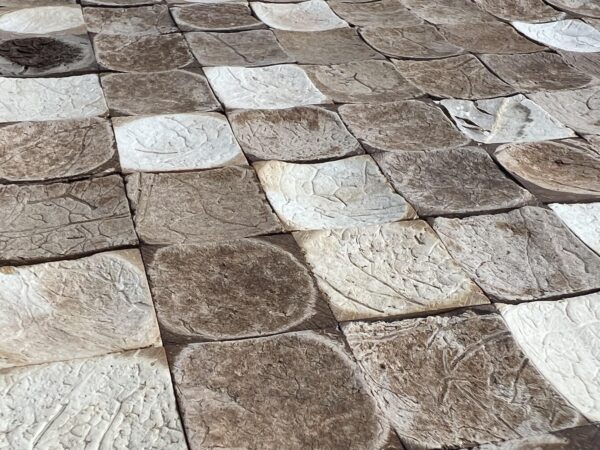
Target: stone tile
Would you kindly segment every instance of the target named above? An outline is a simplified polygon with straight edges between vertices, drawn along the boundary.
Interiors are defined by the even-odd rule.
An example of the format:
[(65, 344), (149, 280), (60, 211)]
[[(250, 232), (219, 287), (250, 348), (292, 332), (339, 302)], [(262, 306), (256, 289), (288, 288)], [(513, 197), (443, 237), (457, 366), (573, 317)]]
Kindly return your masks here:
[(412, 13), (431, 23), (438, 25), (442, 24), (461, 23), (465, 22), (468, 23), (493, 22), (497, 20), (480, 9), (468, 0), (439, 0), (435, 3), (430, 0), (400, 0), (401, 4), (410, 9)]
[(406, 203), (403, 198), (394, 192), (370, 156), (364, 155), (336, 161), (314, 164), (295, 164), (276, 161), (256, 162), (254, 166), (269, 201), (287, 230), (316, 230), (376, 224), (414, 218), (415, 214), (411, 206)]
[(533, 364), (550, 383), (574, 406), (591, 421), (600, 421), (600, 386), (597, 379), (600, 372), (600, 357), (598, 350), (600, 343), (600, 292), (589, 295), (552, 302), (535, 302), (517, 305), (498, 305), (503, 317), (516, 341)]
[(512, 26), (499, 21), (494, 23), (477, 24), (467, 23), (451, 24), (438, 26), (438, 30), (445, 37), (447, 41), (472, 53), (489, 54), (508, 54), (529, 53), (543, 51), (543, 47), (525, 38), (516, 32)]
[(380, 414), (375, 402), (369, 394), (359, 369), (345, 348), (340, 335), (309, 332), (300, 332), (265, 338), (218, 343), (193, 344), (169, 349), (169, 357), (177, 394), (191, 449), (210, 448), (283, 448), (294, 450), (310, 448), (359, 450), (368, 448), (376, 450), (385, 448), (390, 435), (390, 426)]
[(585, 134), (600, 134), (600, 87), (597, 86), (579, 90), (573, 90), (554, 92), (539, 92), (530, 95), (531, 99), (553, 116), (569, 127), (577, 132)]
[(96, 254), (82, 259), (46, 263), (32, 266), (4, 267), (0, 274), (0, 309), (2, 317), (0, 332), (0, 370), (9, 367), (96, 356), (108, 353), (161, 344), (160, 334), (141, 256), (138, 249), (133, 249)]
[(112, 115), (162, 114), (198, 111), (212, 111), (220, 108), (219, 104), (211, 90), (205, 77), (197, 72), (181, 70), (156, 73), (106, 74), (101, 77), (102, 86)]
[(596, 78), (600, 78), (600, 53), (584, 53), (572, 52), (558, 51), (563, 59), (563, 60), (580, 71)]
[(427, 59), (440, 58), (457, 55), (463, 53), (463, 49), (450, 43), (438, 32), (436, 28), (427, 24), (400, 28), (374, 27), (368, 27), (361, 29), (361, 35), (368, 44), (378, 51), (390, 57), (421, 59)]
[(478, 142), (490, 144), (516, 142), (527, 142), (567, 138), (576, 136), (573, 132), (547, 113), (536, 104), (520, 94), (510, 97), (474, 101), (462, 100), (443, 100), (439, 102), (449, 113), (461, 131), (470, 138)]
[(343, 325), (343, 331), (357, 360), (366, 373), (368, 382), (401, 439), (409, 449), (460, 447), (506, 439), (514, 439), (585, 424), (585, 420), (553, 390), (549, 383), (542, 378), (511, 337), (499, 314), (467, 311), (459, 315), (437, 316), (393, 322), (350, 322)]
[(9, 443), (12, 448), (30, 448), (34, 445), (43, 448), (81, 448), (92, 445), (99, 447), (105, 444), (118, 448), (133, 448), (153, 450), (186, 450), (187, 446), (178, 414), (166, 358), (162, 347), (115, 354), (96, 358), (75, 360), (0, 371), (0, 389), (5, 393), (0, 409), (0, 425), (5, 431), (3, 441)]
[(157, 35), (177, 32), (178, 30), (170, 16), (168, 8), (164, 5), (152, 5), (129, 8), (100, 8), (92, 7), (84, 8), (84, 16), (88, 31), (92, 33), (113, 34)]
[(76, 3), (76, 0), (0, 0), (0, 6), (5, 7), (5, 6), (12, 7), (37, 6), (62, 6)]
[(389, 317), (400, 317), (420, 312), (434, 312), (472, 305), (490, 303), (481, 291), (452, 259), (430, 227), (424, 221), (406, 221), (359, 228), (346, 228), (334, 230), (297, 232), (293, 235), (304, 251), (322, 289), (328, 296), (332, 310), (339, 321)]
[(600, 200), (600, 154), (591, 149), (584, 141), (570, 140), (558, 142), (538, 142), (522, 144), (511, 144), (499, 147), (496, 151), (494, 156), (501, 165), (543, 202), (550, 202), (592, 200)]
[(273, 29), (302, 32), (310, 32), (332, 30), (332, 29), (348, 27), (348, 24), (333, 12), (326, 1), (322, 0), (309, 0), (298, 3), (288, 3), (280, 4), (274, 3), (252, 2), (251, 6), (254, 13), (260, 20), (268, 26)]
[(564, 204), (555, 203), (548, 205), (560, 218), (566, 225), (573, 232), (589, 247), (600, 255), (600, 228), (598, 225), (600, 222), (600, 203)]
[(371, 2), (362, 3), (343, 0), (332, 0), (328, 2), (330, 6), (336, 14), (350, 23), (356, 26), (364, 27), (368, 26), (383, 27), (398, 27), (419, 25), (423, 23), (423, 20), (413, 14), (396, 0), (378, 0)]
[(433, 222), (434, 228), (454, 258), (489, 296), (498, 301), (523, 301), (538, 300), (579, 293), (600, 288), (600, 280), (596, 275), (600, 269), (600, 258), (580, 242), (563, 224), (557, 216), (547, 209), (529, 206), (503, 214), (478, 216), (461, 219), (436, 218)]
[(562, 20), (560, 21), (538, 24), (522, 22), (513, 22), (512, 24), (516, 29), (527, 37), (550, 47), (561, 50), (586, 53), (593, 52), (600, 52), (600, 31), (585, 22), (578, 20)]
[(165, 341), (179, 343), (247, 338), (305, 329), (334, 328), (336, 323), (327, 304), (303, 258), (302, 253), (290, 235), (277, 235), (263, 238), (234, 240), (228, 242), (170, 246), (147, 251), (145, 257), (162, 336)]
[(62, 35), (67, 34), (82, 34), (86, 31), (83, 17), (81, 7), (77, 5), (48, 5), (38, 6), (39, 2), (31, 3), (29, 8), (20, 1), (16, 8), (8, 8), (0, 10), (0, 32), (11, 37), (20, 37), (17, 35), (26, 35), (30, 34), (45, 35), (57, 33)]
[(295, 32), (276, 30), (275, 35), (286, 53), (301, 64), (320, 64), (324, 65), (335, 64), (342, 64), (357, 61), (373, 59), (383, 59), (382, 55), (370, 47), (360, 38), (355, 29), (346, 28), (315, 32)]
[(534, 196), (506, 177), (489, 156), (485, 150), (477, 147), (461, 147), (463, 148), (392, 153), (386, 152), (373, 154), (374, 158), (394, 188), (414, 206), (419, 216), (464, 215), (481, 212), (491, 212), (520, 207), (535, 202)]
[(76, 177), (87, 175), (112, 172), (118, 167), (117, 157), (112, 130), (108, 121), (101, 119), (94, 118), (90, 119), (43, 122), (23, 122), (0, 127), (0, 182), (20, 182), (43, 181)]
[(445, 59), (423, 61), (401, 60), (394, 60), (395, 65), (403, 76), (418, 87), (434, 97), (476, 99), (509, 95), (515, 92), (513, 88), (502, 81), (491, 72), (475, 57), (471, 55), (463, 55)]
[(125, 72), (141, 72), (164, 71), (187, 68), (194, 65), (195, 61), (182, 34), (154, 35), (106, 35), (100, 34), (94, 38), (94, 48), (99, 65), (104, 69)]
[(350, 130), (369, 151), (404, 151), (429, 150), (461, 146), (468, 142), (439, 109), (420, 101), (410, 100), (409, 101), (385, 103), (374, 105), (342, 105), (339, 109), (340, 114)]
[(23, 121), (41, 121), (67, 119), (74, 119), (106, 115), (108, 110), (97, 75), (83, 75), (63, 78), (35, 78), (25, 79), (0, 77), (0, 123)]
[(600, 5), (594, 0), (545, 0), (550, 4), (560, 9), (575, 13), (576, 15), (580, 15), (600, 18)]
[(252, 161), (261, 160), (307, 161), (344, 157), (364, 153), (358, 141), (350, 134), (337, 114), (322, 108), (314, 107), (297, 107), (288, 109), (272, 110), (237, 110), (228, 114), (234, 132), (247, 157)]
[(105, 249), (137, 244), (122, 180), (118, 175), (68, 183), (60, 183), (44, 185), (5, 185), (0, 187), (0, 261), (22, 263), (81, 255)]
[(113, 122), (121, 166), (124, 172), (146, 171), (161, 172), (211, 168), (229, 165), (245, 165), (246, 160), (225, 116), (215, 113), (188, 113), (164, 115), (114, 118)]
[(127, 192), (135, 212), (134, 218), (137, 232), (143, 242), (147, 244), (182, 244), (205, 243), (279, 232), (281, 228), (278, 220), (269, 207), (253, 170), (245, 167), (227, 167), (203, 172), (168, 173), (158, 174), (140, 173), (127, 177)]
[(266, 67), (254, 68), (232, 67), (227, 66), (205, 68), (204, 71), (214, 91), (226, 108), (231, 109), (275, 109), (314, 104), (326, 103), (328, 99), (318, 90), (310, 80), (303, 69), (295, 65), (276, 65)]
[(478, 450), (537, 450), (545, 448), (555, 450), (593, 450), (596, 444), (600, 439), (600, 427), (597, 425), (589, 425), (529, 437), (521, 439), (502, 442), (494, 444), (485, 444), (475, 448)]
[(476, 4), (480, 6), (485, 11), (501, 19), (508, 21), (541, 22), (549, 22), (563, 18), (565, 14), (551, 7), (542, 0), (474, 0)]
[(481, 55), (483, 62), (496, 74), (502, 79), (521, 92), (578, 89), (588, 85), (593, 81), (592, 77), (574, 69), (564, 62), (560, 56), (552, 53), (533, 53), (531, 54), (501, 55)]
[(320, 91), (337, 103), (376, 103), (402, 100), (422, 95), (421, 91), (410, 83), (400, 75), (393, 65), (386, 61), (374, 60), (366, 60), (343, 64), (319, 66), (303, 66), (309, 77)]
[(0, 39), (0, 75), (9, 76), (28, 77), (87, 72), (97, 70), (93, 49), (87, 36), (66, 35), (67, 36), (51, 36), (47, 37), (39, 36), (23, 37), (11, 39)]
[(195, 32), (185, 34), (185, 36), (193, 54), (202, 66), (241, 66), (246, 67), (261, 66), (294, 62), (292, 58), (284, 52), (271, 30), (252, 30), (239, 32), (219, 33)]
[(124, 6), (128, 7), (135, 6), (143, 6), (148, 5), (161, 4), (164, 0), (81, 0), (81, 4), (85, 6), (107, 6), (111, 7), (120, 6)]
[(171, 8), (171, 13), (180, 30), (183, 31), (237, 31), (264, 28), (264, 24), (252, 16), (249, 6), (242, 3), (220, 3), (212, 4), (208, 3), (206, 4), (197, 4), (177, 6)]

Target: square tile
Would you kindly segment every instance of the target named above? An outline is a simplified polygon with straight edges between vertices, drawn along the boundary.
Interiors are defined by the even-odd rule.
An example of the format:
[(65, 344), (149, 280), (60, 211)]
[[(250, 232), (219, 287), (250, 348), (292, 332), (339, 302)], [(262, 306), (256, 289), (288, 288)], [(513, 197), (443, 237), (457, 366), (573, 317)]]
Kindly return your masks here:
[(600, 255), (600, 203), (562, 204), (555, 203), (548, 205), (559, 217), (573, 233), (579, 237), (586, 245)]
[(284, 3), (280, 4), (276, 3), (250, 2), (251, 6), (254, 13), (260, 20), (268, 26), (273, 29), (302, 32), (309, 32), (324, 31), (339, 28), (348, 27), (348, 23), (343, 20), (331, 10), (327, 1), (321, 0), (309, 0), (304, 2), (294, 3)]
[(181, 32), (182, 31), (238, 31), (264, 28), (264, 24), (260, 21), (253, 17), (250, 9), (246, 3), (200, 3), (188, 5), (175, 6), (170, 9), (172, 15)]
[(90, 33), (96, 33), (118, 35), (154, 35), (172, 33), (179, 31), (169, 13), (167, 6), (158, 4), (157, 5), (123, 8), (112, 8), (90, 7), (84, 8), (84, 16), (87, 28)]

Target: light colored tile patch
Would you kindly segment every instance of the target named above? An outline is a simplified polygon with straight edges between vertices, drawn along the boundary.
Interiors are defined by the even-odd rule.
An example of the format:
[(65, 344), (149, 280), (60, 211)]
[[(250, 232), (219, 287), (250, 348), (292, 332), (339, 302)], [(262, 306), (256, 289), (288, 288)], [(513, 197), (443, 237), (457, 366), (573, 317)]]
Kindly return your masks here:
[(304, 32), (323, 31), (338, 28), (348, 27), (348, 23), (343, 20), (334, 13), (330, 8), (327, 2), (323, 0), (310, 0), (299, 3), (294, 3), (280, 4), (256, 2), (250, 2), (252, 9), (258, 18), (268, 26), (275, 29)]
[(555, 204), (548, 205), (560, 218), (567, 226), (572, 231), (587, 245), (598, 254), (600, 254), (600, 203), (572, 204)]
[(113, 122), (121, 166), (125, 172), (146, 171), (160, 172), (211, 168), (229, 165), (244, 165), (246, 160), (235, 138), (227, 120), (223, 115), (215, 113), (190, 113), (124, 118), (114, 118)]
[(575, 133), (547, 113), (536, 104), (520, 94), (511, 97), (472, 101), (462, 100), (443, 100), (439, 102), (443, 107), (447, 109), (461, 131), (470, 138), (478, 142), (491, 144), (495, 143), (528, 142), (574, 137)]
[(502, 315), (515, 339), (538, 370), (563, 396), (591, 421), (600, 421), (600, 294), (596, 293), (584, 296), (551, 302), (536, 302), (517, 305), (498, 305)]
[(258, 162), (254, 164), (261, 183), (269, 201), (288, 230), (315, 230), (383, 223), (416, 217), (413, 208), (399, 195), (394, 192), (370, 156), (364, 155), (331, 162), (315, 164), (295, 164), (276, 161)]
[(301, 67), (294, 65), (276, 65), (267, 67), (255, 68), (229, 67), (211, 67), (203, 69), (210, 84), (219, 98), (227, 108), (254, 109), (275, 109), (314, 104), (322, 104), (328, 101), (327, 97), (318, 90)]
[(108, 110), (97, 75), (84, 75), (80, 76), (61, 78), (40, 78), (24, 79), (0, 77), (0, 122), (35, 121), (42, 121), (64, 119), (73, 119), (107, 115)]
[(102, 253), (76, 260), (53, 262), (30, 266), (4, 267), (0, 273), (0, 368), (88, 357), (160, 344), (160, 336), (142, 260), (138, 249)]
[(424, 221), (408, 221), (360, 228), (347, 228), (335, 230), (296, 232), (294, 236), (304, 252), (317, 277), (320, 287), (328, 296), (336, 318), (341, 321), (382, 317), (396, 317), (424, 311), (431, 312), (473, 305), (489, 303), (481, 291), (452, 259), (431, 228)]
[(589, 52), (600, 52), (600, 31), (585, 22), (578, 20), (562, 20), (560, 21), (538, 24), (515, 21), (512, 24), (516, 29), (527, 37), (550, 47), (567, 51), (588, 53)]
[(0, 31), (19, 34), (45, 34), (78, 30), (85, 31), (85, 25), (81, 8), (77, 5), (70, 6), (65, 4), (64, 6), (45, 6), (15, 9), (8, 9), (5, 11), (0, 11)]
[(0, 403), (0, 428), (4, 431), (0, 437), (0, 446), (15, 449), (37, 448), (54, 449), (111, 448), (157, 450), (188, 450), (177, 410), (166, 358), (162, 347), (131, 352), (114, 354), (101, 357), (10, 369), (0, 371), (0, 390), (3, 394), (3, 399)]

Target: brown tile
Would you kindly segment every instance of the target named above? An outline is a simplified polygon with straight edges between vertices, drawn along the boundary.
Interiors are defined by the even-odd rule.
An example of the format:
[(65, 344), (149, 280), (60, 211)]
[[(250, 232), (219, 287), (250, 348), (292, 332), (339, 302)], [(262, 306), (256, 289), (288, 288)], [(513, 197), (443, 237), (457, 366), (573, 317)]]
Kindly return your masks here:
[(401, 4), (410, 9), (412, 13), (417, 15), (427, 21), (434, 24), (468, 23), (495, 22), (495, 18), (489, 15), (468, 0), (440, 0), (433, 2), (430, 0), (400, 0)]
[(501, 19), (508, 21), (539, 22), (549, 22), (557, 20), (562, 17), (562, 13), (551, 7), (542, 0), (474, 0), (483, 10)]
[(83, 9), (84, 17), (88, 31), (92, 33), (115, 34), (163, 34), (177, 32), (178, 30), (170, 16), (168, 8), (164, 5), (152, 5), (128, 8), (115, 8), (87, 7)]
[(565, 62), (574, 67), (581, 72), (596, 78), (600, 78), (600, 53), (582, 53), (559, 51), (559, 53)]
[(370, 26), (393, 27), (419, 25), (423, 23), (423, 20), (413, 14), (397, 0), (381, 0), (362, 2), (357, 2), (342, 0), (331, 0), (327, 3), (335, 13), (352, 25), (363, 27)]
[(180, 30), (183, 31), (237, 31), (264, 28), (264, 24), (252, 15), (250, 9), (246, 4), (240, 3), (219, 3), (215, 4), (196, 4), (176, 6), (171, 8), (171, 13)]

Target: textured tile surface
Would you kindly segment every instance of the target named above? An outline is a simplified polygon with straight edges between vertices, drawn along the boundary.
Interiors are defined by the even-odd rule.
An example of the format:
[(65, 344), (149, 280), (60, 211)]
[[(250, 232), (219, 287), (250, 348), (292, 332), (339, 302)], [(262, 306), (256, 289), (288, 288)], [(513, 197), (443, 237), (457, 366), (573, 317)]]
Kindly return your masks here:
[(481, 23), (484, 22), (494, 22), (495, 18), (480, 9), (468, 0), (445, 0), (438, 2), (432, 2), (429, 0), (399, 0), (402, 4), (410, 9), (412, 13), (433, 24), (449, 24), (467, 22)]
[(522, 22), (513, 22), (513, 26), (520, 32), (531, 39), (553, 48), (568, 51), (588, 53), (589, 52), (600, 52), (600, 31), (585, 22), (578, 20), (562, 20), (560, 21), (537, 24)]
[(585, 426), (544, 434), (516, 440), (512, 440), (493, 444), (485, 444), (476, 448), (479, 450), (538, 450), (541, 448), (546, 448), (554, 450), (593, 450), (600, 438), (600, 427), (596, 425)]
[(599, 4), (593, 0), (547, 0), (548, 3), (555, 6), (560, 9), (572, 12), (580, 15), (593, 17), (600, 18), (600, 4)]
[(275, 3), (251, 2), (253, 13), (264, 23), (273, 29), (292, 31), (307, 32), (322, 31), (346, 27), (349, 25), (333, 12), (326, 1), (322, 0), (310, 0), (298, 3), (285, 3), (281, 4)]
[(581, 204), (549, 204), (550, 208), (554, 211), (567, 226), (572, 231), (590, 248), (600, 255), (600, 203), (583, 203)]
[(499, 18), (508, 21), (519, 20), (527, 22), (551, 22), (561, 18), (565, 15), (559, 11), (554, 9), (549, 6), (542, 0), (474, 0), (482, 9)]
[(84, 15), (87, 28), (89, 32), (94, 33), (125, 35), (143, 35), (148, 34), (152, 35), (161, 34), (172, 33), (178, 30), (170, 16), (168, 8), (163, 5), (152, 5), (132, 8), (84, 8)]
[[(80, 32), (85, 31), (84, 25), (84, 21), (81, 9), (78, 5), (44, 5), (37, 7), (32, 2), (31, 7), (17, 8), (13, 8), (0, 11), (0, 32), (4, 32), (23, 35), (32, 34), (48, 34), (53, 33), (66, 34), (72, 32)], [(28, 6), (20, 3), (13, 6)]]
[(197, 4), (177, 6), (170, 9), (171, 13), (181, 32), (182, 31), (235, 31), (256, 29), (265, 26), (258, 20), (252, 16), (250, 8), (246, 4), (240, 3), (207, 3), (205, 4)]
[(350, 2), (343, 0), (332, 0), (327, 2), (336, 14), (353, 25), (362, 27), (369, 26), (392, 27), (418, 25), (423, 23), (423, 20), (413, 14), (397, 0), (381, 0), (362, 2)]

